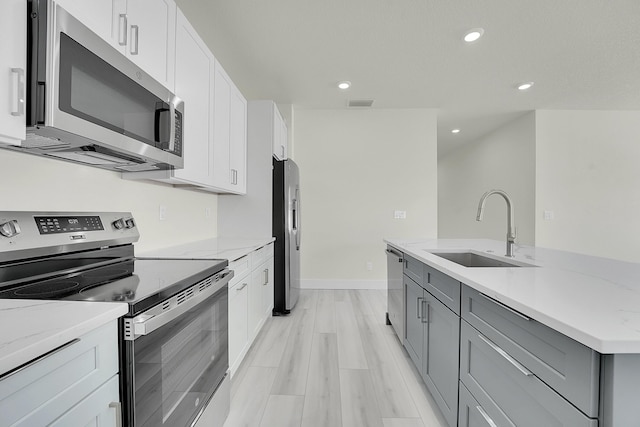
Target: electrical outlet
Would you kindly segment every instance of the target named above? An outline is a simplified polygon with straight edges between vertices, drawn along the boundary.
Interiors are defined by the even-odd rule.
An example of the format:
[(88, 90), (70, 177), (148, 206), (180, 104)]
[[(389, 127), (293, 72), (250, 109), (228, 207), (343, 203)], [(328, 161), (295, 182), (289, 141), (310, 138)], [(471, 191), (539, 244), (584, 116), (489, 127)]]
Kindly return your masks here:
[(394, 212), (394, 219), (406, 219), (406, 211), (397, 210), (395, 211)]
[(205, 210), (205, 218), (210, 218), (211, 216), (211, 209), (210, 207), (206, 207)]
[(372, 271), (373, 267), (373, 265), (371, 261), (369, 261), (366, 263), (366, 267), (367, 271)]
[(554, 220), (554, 213), (553, 211), (545, 210), (543, 213), (543, 219), (548, 221), (550, 220)]
[(167, 207), (164, 205), (160, 205), (159, 208), (159, 220), (162, 221), (166, 220), (167, 214)]

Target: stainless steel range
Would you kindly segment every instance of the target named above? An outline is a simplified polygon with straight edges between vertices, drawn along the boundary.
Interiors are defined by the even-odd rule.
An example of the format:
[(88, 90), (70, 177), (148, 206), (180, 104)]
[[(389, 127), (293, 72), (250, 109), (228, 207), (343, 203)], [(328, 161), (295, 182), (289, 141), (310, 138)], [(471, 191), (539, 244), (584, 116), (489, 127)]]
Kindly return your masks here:
[(228, 356), (228, 306), (227, 283), (233, 276), (225, 260), (142, 259), (134, 257), (134, 242), (140, 238), (137, 225), (130, 213), (56, 212), (14, 212), (0, 211), (0, 298), (127, 302), (130, 310), (120, 321), (120, 376), (124, 426), (187, 426), (195, 424), (207, 405), (226, 416), (229, 403)]

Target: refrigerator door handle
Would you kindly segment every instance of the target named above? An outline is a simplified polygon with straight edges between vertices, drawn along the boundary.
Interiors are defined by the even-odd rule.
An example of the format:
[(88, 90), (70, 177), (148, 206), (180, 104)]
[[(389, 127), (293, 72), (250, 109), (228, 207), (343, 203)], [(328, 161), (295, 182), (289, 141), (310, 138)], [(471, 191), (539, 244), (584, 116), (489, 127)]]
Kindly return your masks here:
[(300, 250), (300, 219), (299, 192), (299, 188), (296, 188), (295, 193), (295, 198), (293, 202), (293, 216), (294, 222), (293, 227), (293, 231), (295, 234), (296, 250)]

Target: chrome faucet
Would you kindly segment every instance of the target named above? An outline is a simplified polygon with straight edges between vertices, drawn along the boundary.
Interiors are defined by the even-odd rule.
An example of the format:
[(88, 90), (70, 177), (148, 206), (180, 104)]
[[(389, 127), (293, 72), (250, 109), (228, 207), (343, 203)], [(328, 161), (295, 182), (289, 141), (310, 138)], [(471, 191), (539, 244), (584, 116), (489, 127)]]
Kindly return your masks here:
[(514, 223), (514, 210), (513, 205), (507, 193), (502, 190), (494, 189), (484, 193), (480, 200), (476, 220), (481, 222), (483, 214), (484, 206), (487, 198), (493, 194), (499, 194), (505, 199), (507, 206), (507, 229), (506, 252), (506, 257), (513, 257), (513, 247), (515, 243), (516, 235), (516, 231)]

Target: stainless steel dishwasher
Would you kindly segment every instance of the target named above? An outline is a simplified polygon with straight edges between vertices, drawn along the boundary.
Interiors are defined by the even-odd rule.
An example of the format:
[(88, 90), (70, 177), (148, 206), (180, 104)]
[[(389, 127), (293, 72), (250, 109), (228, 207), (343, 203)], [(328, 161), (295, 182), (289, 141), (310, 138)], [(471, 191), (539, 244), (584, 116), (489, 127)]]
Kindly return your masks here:
[(386, 323), (392, 325), (400, 341), (403, 342), (405, 325), (405, 302), (403, 280), (403, 253), (399, 251), (391, 246), (387, 246), (386, 252), (387, 254), (387, 308)]

